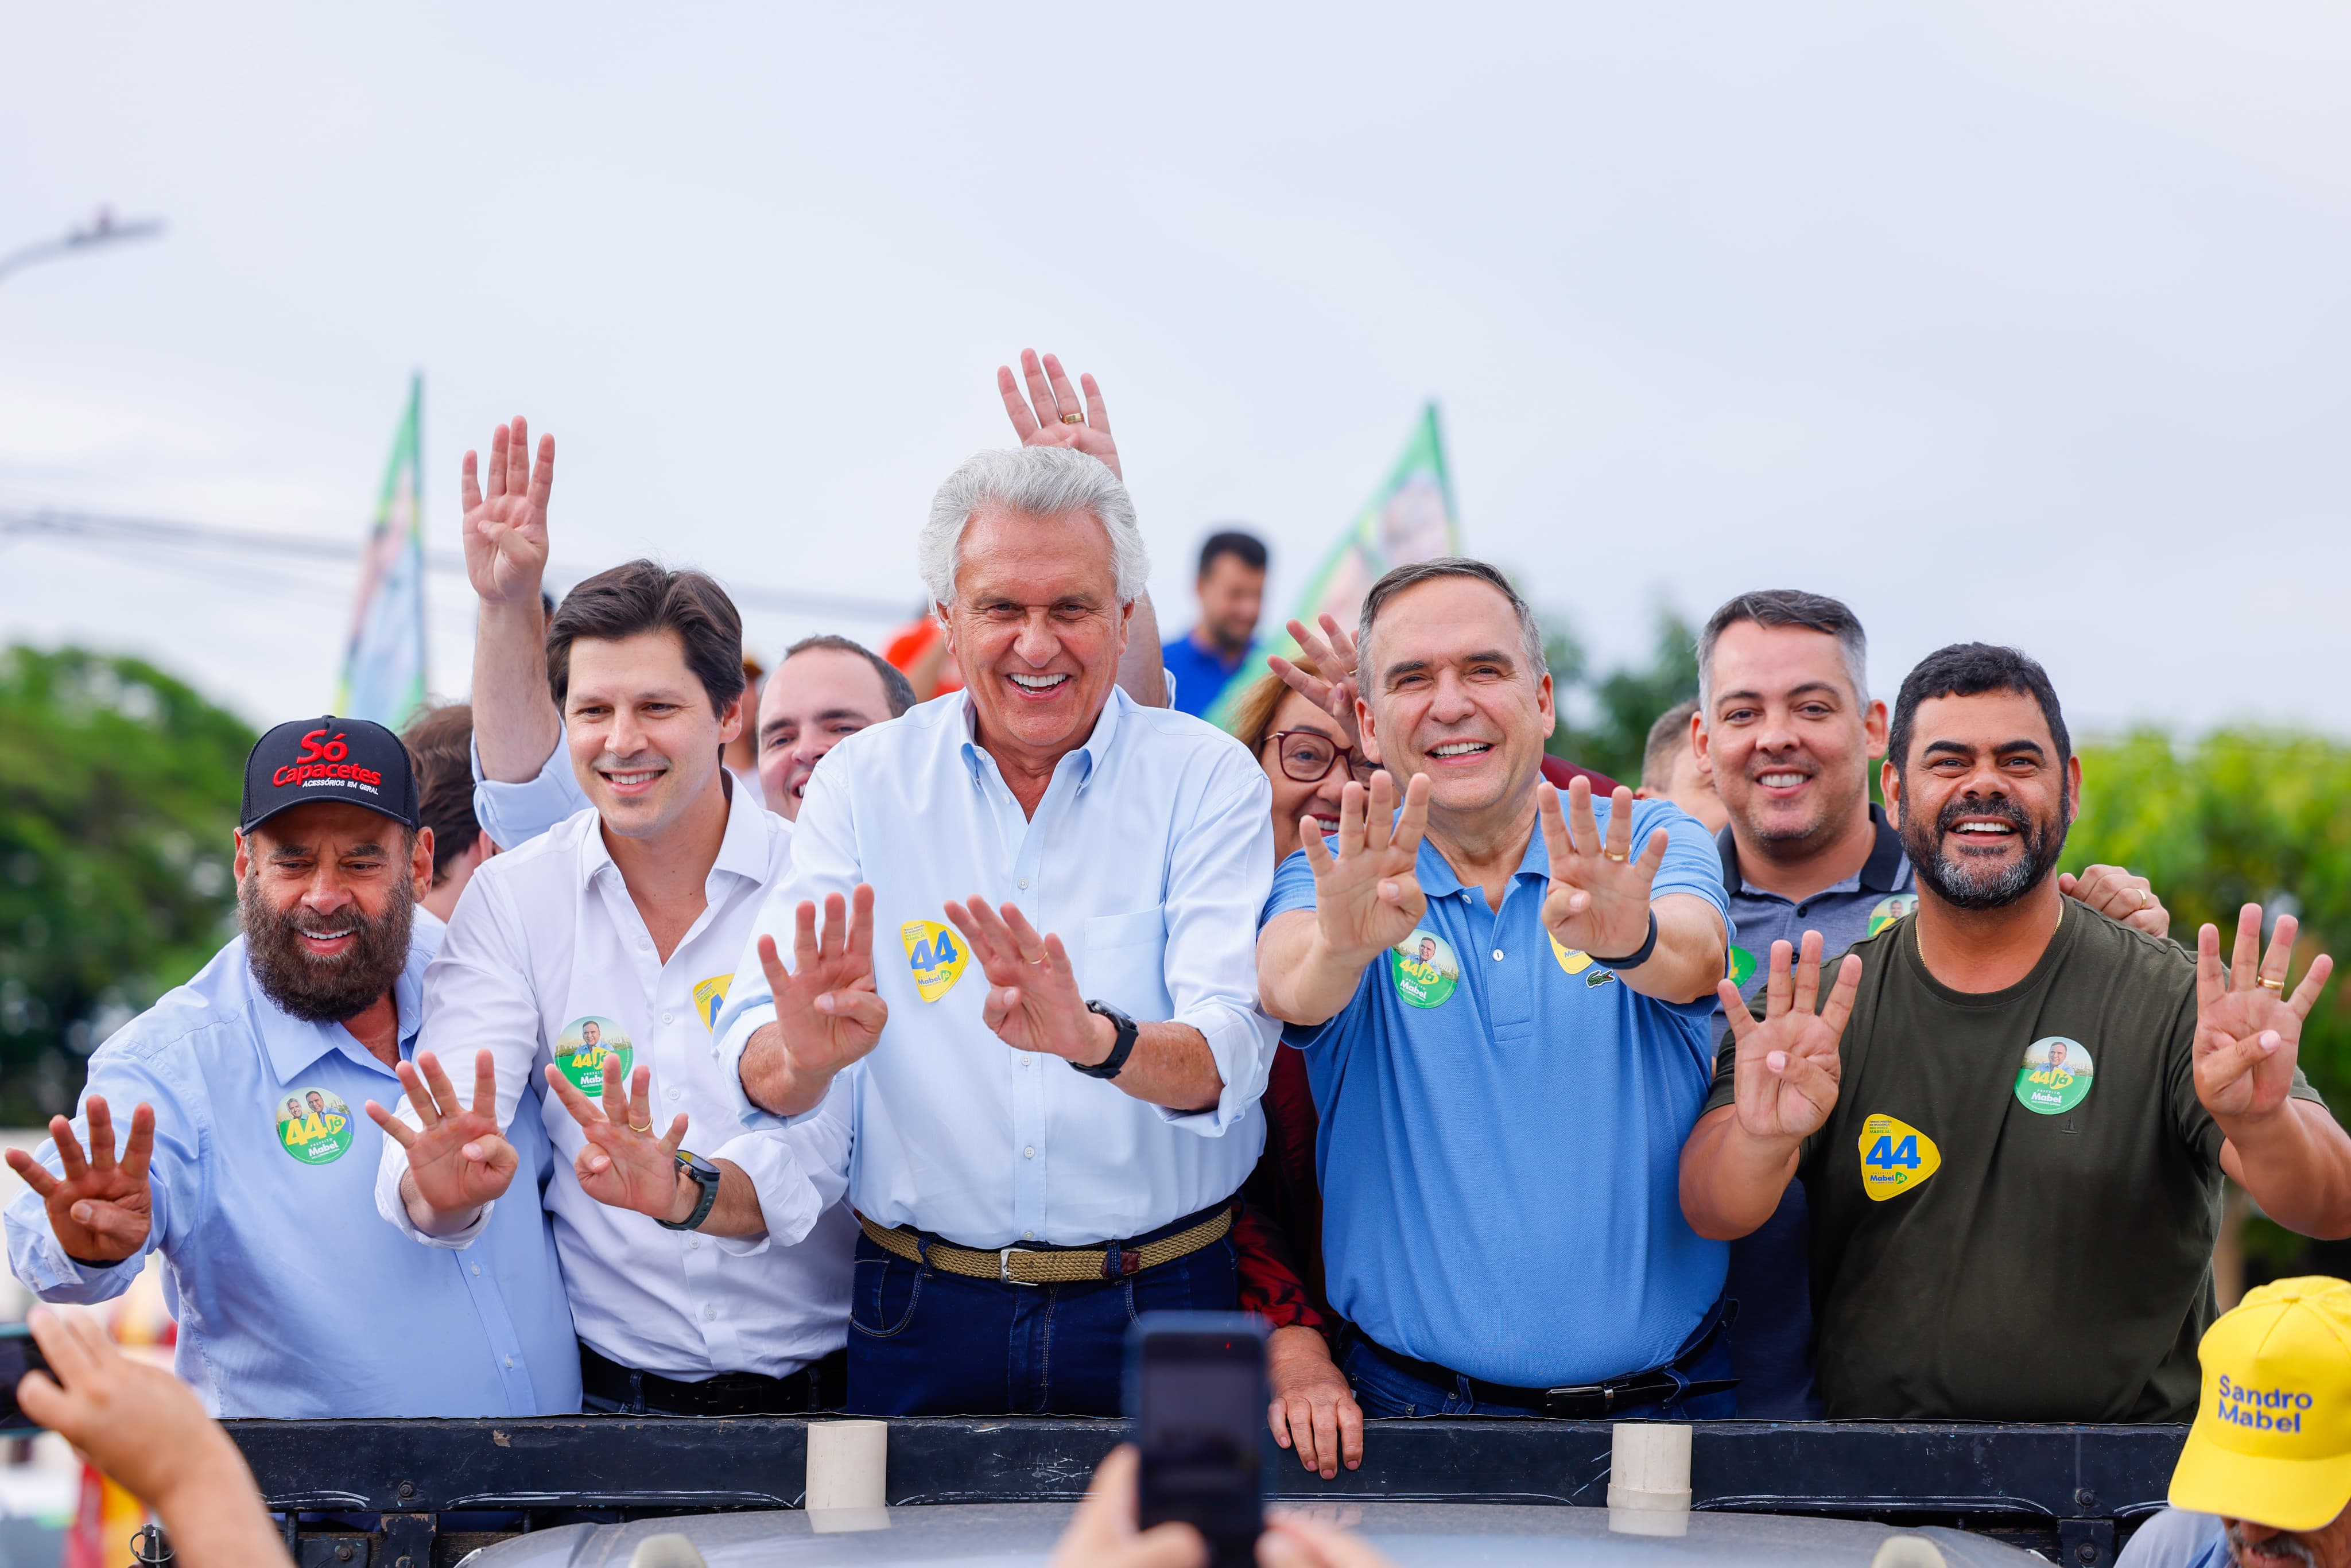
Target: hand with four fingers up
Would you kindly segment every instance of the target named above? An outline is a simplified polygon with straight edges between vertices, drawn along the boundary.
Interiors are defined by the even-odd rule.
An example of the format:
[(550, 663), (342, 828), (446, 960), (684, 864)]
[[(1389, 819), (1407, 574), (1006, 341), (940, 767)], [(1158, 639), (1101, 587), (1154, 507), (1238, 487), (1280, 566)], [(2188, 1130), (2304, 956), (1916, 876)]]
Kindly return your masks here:
[[(1094, 456), (1123, 480), (1118, 452), (1108, 423), (1106, 405), (1095, 379), (1090, 373), (1080, 376), (1083, 397), (1071, 385), (1058, 356), (1024, 350), (1021, 354), (1022, 379), (1017, 381), (1010, 367), (998, 367), (998, 390), (1015, 431), (1024, 446), (1061, 445)], [(1022, 380), (1026, 383), (1027, 398), (1022, 396)]]
[(1580, 776), (1572, 781), (1563, 819), (1557, 789), (1547, 782), (1537, 785), (1538, 813), (1550, 862), (1550, 882), (1542, 910), (1543, 925), (1562, 946), (1595, 956), (1627, 956), (1647, 943), (1653, 888), (1669, 843), (1667, 829), (1656, 829), (1636, 858), (1631, 851), (1632, 790), (1621, 786), (1613, 793), (1611, 819), (1604, 839), (1597, 826), (1588, 781)]
[[(467, 1221), (480, 1207), (504, 1195), (518, 1169), (517, 1153), (503, 1134), (498, 1122), (495, 1057), (490, 1050), (477, 1051), (475, 1092), (471, 1106), (460, 1104), (452, 1082), (433, 1051), (420, 1050), (413, 1061), (402, 1061), (394, 1067), (421, 1126), (414, 1128), (373, 1100), (366, 1103), (365, 1111), (406, 1153), (415, 1195), (441, 1223), (462, 1217)], [(426, 1219), (411, 1207), (411, 1214), (422, 1226)]]
[(1087, 1066), (1101, 1064), (1110, 1055), (1117, 1039), (1113, 1025), (1088, 1009), (1065, 946), (1058, 934), (1040, 934), (1013, 904), (993, 909), (984, 897), (976, 895), (964, 904), (949, 901), (945, 907), (949, 920), (965, 937), (972, 957), (985, 973), (991, 987), (983, 1005), (982, 1022), (1014, 1049), (1053, 1055)]
[(580, 1125), (586, 1140), (574, 1158), (574, 1172), (582, 1190), (601, 1204), (679, 1222), (693, 1211), (696, 1195), (690, 1183), (681, 1180), (676, 1156), (688, 1127), (688, 1116), (678, 1113), (665, 1133), (656, 1131), (649, 1066), (638, 1064), (630, 1082), (624, 1084), (617, 1053), (603, 1060), (601, 1108), (549, 1062), (544, 1070), (548, 1085)]
[(57, 1242), (70, 1258), (100, 1264), (118, 1263), (136, 1254), (146, 1241), (152, 1222), (152, 1195), (149, 1176), (156, 1124), (152, 1107), (143, 1103), (135, 1107), (127, 1141), (118, 1162), (109, 1103), (101, 1095), (90, 1095), (85, 1107), (90, 1144), (87, 1156), (67, 1117), (54, 1116), (48, 1124), (63, 1171), (55, 1176), (26, 1150), (8, 1149), (7, 1164), (42, 1200)]
[(1315, 915), (1320, 944), (1331, 959), (1358, 967), (1408, 937), (1426, 912), (1426, 898), (1416, 879), (1416, 859), (1426, 825), (1430, 784), (1426, 775), (1413, 776), (1398, 812), (1393, 775), (1382, 770), (1366, 788), (1351, 780), (1343, 789), (1340, 827), (1333, 850), (1311, 817), (1301, 820), (1301, 841), (1315, 883)]
[(1771, 951), (1764, 1020), (1756, 1022), (1734, 981), (1725, 978), (1717, 991), (1735, 1038), (1734, 1105), (1737, 1125), (1749, 1137), (1767, 1143), (1797, 1143), (1820, 1129), (1836, 1103), (1841, 1080), (1840, 1040), (1855, 1003), (1863, 967), (1861, 957), (1848, 954), (1842, 961), (1825, 1005), (1818, 1008), (1823, 938), (1817, 931), (1807, 931), (1792, 976), (1790, 944), (1775, 941)]
[(468, 449), (462, 463), (463, 549), (470, 584), (485, 604), (538, 604), (549, 553), (548, 516), (555, 455), (554, 437), (542, 434), (535, 466), (531, 459), (528, 422), (520, 416), (495, 429), (487, 467), (477, 472), (476, 454)]
[(823, 1082), (874, 1049), (887, 1019), (888, 1006), (876, 993), (872, 958), (873, 888), (861, 883), (845, 902), (840, 894), (827, 894), (820, 934), (814, 902), (802, 901), (796, 911), (792, 967), (784, 967), (772, 937), (760, 936), (758, 952), (773, 997), (785, 1051), (795, 1077)]
[(2192, 1048), (2196, 1092), (2201, 1103), (2234, 1139), (2238, 1125), (2276, 1114), (2286, 1108), (2296, 1066), (2302, 1028), (2332, 971), (2331, 957), (2319, 954), (2290, 995), (2285, 988), (2299, 925), (2292, 915), (2278, 916), (2266, 956), (2261, 949), (2262, 908), (2250, 903), (2241, 908), (2231, 959), (2225, 971), (2220, 961), (2218, 928), (2207, 924), (2198, 933), (2198, 1016)]

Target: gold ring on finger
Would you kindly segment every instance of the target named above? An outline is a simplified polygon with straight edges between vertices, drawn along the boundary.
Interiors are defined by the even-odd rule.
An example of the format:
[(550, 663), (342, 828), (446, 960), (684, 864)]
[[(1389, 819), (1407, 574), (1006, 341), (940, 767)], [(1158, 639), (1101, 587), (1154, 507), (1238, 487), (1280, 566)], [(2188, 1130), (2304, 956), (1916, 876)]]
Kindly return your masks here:
[(1071, 412), (1060, 414), (1060, 422), (1065, 424), (1079, 424), (1084, 422), (1082, 414), (1075, 412)]
[(2275, 991), (2282, 991), (2283, 981), (2283, 977), (2273, 978), (2264, 976), (2257, 977), (2258, 983), (2262, 988)]
[(629, 1129), (632, 1132), (640, 1134), (650, 1134), (653, 1129), (651, 1124), (641, 1126), (634, 1124), (628, 1124)]
[(1630, 862), (1630, 853), (1619, 853), (1604, 850), (1604, 854), (1606, 859), (1622, 863)]

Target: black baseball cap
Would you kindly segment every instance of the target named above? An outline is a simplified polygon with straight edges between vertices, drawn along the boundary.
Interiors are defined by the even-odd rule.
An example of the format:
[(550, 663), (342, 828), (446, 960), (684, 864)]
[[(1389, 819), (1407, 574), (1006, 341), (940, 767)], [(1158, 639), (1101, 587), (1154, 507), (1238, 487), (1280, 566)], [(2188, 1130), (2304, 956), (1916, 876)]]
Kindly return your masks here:
[(419, 793), (407, 747), (389, 729), (371, 721), (323, 716), (277, 725), (258, 740), (249, 755), (246, 769), (239, 828), (245, 832), (288, 808), (316, 801), (339, 801), (371, 810), (413, 830), (419, 826)]

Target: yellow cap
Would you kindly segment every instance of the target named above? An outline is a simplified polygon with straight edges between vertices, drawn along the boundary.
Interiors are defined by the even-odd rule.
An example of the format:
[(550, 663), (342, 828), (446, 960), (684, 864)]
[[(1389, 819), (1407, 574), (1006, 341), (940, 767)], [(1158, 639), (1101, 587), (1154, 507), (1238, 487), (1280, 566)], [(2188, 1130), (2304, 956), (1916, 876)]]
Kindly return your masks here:
[(2174, 1507), (2253, 1521), (2278, 1530), (2302, 1531), (2323, 1528), (2351, 1504), (2351, 1284), (2331, 1278), (2305, 1276), (2258, 1288), (2214, 1322), (2199, 1345), (2203, 1381), (2199, 1408), (2170, 1482), (2169, 1500)]

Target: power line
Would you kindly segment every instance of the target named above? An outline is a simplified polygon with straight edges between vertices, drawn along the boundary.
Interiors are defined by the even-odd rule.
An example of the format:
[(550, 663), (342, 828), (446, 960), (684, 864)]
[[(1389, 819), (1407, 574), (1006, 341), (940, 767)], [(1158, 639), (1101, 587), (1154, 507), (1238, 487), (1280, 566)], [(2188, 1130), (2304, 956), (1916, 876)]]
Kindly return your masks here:
[[(365, 547), (362, 539), (340, 540), (222, 526), (47, 508), (24, 509), (0, 507), (0, 538), (20, 542), (36, 540), (81, 548), (134, 545), (269, 556), (340, 565), (357, 561)], [(913, 602), (812, 592), (721, 579), (738, 606), (827, 620), (878, 624), (902, 623), (919, 612)], [(427, 550), (424, 562), (429, 572), (464, 577), (465, 567), (458, 552)], [(591, 573), (568, 570), (550, 560), (547, 574), (552, 584), (569, 585)]]

